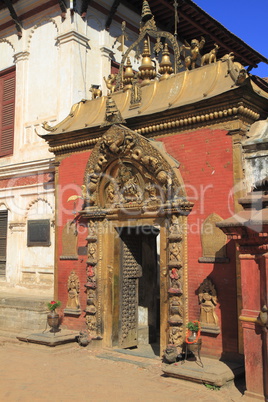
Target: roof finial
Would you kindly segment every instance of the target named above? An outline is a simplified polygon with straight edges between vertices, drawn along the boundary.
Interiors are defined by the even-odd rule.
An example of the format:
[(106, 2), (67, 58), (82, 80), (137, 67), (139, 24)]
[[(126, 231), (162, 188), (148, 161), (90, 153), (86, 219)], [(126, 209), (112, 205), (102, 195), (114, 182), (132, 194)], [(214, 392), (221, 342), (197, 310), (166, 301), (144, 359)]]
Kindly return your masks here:
[(106, 104), (106, 111), (105, 118), (104, 122), (101, 125), (101, 127), (103, 127), (115, 124), (121, 124), (126, 123), (124, 119), (122, 118), (121, 114), (116, 105), (115, 101), (112, 98), (110, 93), (107, 97)]
[(144, 23), (153, 17), (153, 15), (150, 8), (148, 1), (144, 0), (143, 1), (142, 12), (141, 19), (143, 23)]

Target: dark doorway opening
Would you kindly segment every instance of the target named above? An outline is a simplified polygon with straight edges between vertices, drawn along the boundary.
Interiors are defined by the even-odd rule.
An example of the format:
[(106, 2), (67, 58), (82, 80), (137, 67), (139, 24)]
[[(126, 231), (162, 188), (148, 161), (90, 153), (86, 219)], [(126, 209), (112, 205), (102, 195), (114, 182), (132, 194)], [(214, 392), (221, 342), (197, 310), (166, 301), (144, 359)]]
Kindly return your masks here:
[(157, 243), (157, 237), (159, 233), (159, 229), (153, 226), (147, 226), (127, 227), (121, 228), (120, 239), (121, 237), (121, 265), (120, 274), (121, 278), (120, 293), (119, 345), (124, 348), (151, 346), (155, 354), (159, 356), (160, 352), (159, 344), (160, 328), (160, 297), (159, 274), (159, 253)]

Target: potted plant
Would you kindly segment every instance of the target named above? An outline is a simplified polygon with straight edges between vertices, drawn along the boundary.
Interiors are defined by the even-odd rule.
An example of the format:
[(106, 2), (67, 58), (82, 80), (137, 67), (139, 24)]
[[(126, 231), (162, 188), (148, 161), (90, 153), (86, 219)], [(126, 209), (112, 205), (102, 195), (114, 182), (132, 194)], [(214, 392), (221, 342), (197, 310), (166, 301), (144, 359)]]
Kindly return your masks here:
[(54, 301), (54, 300), (48, 303), (47, 304), (48, 308), (50, 311), (47, 316), (47, 322), (50, 327), (51, 327), (51, 331), (50, 332), (54, 333), (58, 331), (59, 325), (59, 315), (60, 314), (56, 313), (56, 309), (61, 306), (61, 302), (59, 301)]
[[(187, 325), (188, 330), (187, 337), (188, 341), (192, 343), (195, 342), (197, 342), (200, 335), (201, 326), (199, 321), (197, 320), (193, 320), (195, 321), (189, 321)], [(191, 331), (191, 335), (189, 337), (189, 330)]]

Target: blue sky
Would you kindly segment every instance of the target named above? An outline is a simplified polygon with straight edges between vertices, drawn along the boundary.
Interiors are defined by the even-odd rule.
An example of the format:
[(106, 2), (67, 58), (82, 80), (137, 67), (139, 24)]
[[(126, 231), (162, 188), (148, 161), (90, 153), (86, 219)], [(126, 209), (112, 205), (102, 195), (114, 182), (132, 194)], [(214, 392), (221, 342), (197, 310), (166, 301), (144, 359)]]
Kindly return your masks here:
[[(268, 58), (268, 0), (226, 0), (222, 1), (218, 0), (193, 0), (196, 4), (224, 26), (254, 49), (267, 58)], [(268, 64), (260, 63), (258, 68), (252, 70), (251, 73), (262, 77), (268, 77)]]

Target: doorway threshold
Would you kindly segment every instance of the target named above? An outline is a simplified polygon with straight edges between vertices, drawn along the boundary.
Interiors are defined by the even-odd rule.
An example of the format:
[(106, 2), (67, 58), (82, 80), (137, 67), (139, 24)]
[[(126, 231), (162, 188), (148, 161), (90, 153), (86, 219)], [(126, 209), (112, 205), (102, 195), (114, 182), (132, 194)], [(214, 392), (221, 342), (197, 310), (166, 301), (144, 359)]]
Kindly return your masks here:
[(114, 352), (115, 351), (122, 354), (135, 356), (152, 359), (160, 359), (160, 355), (156, 353), (159, 351), (159, 345), (143, 344), (141, 344), (137, 346), (137, 347), (125, 349), (114, 348)]

